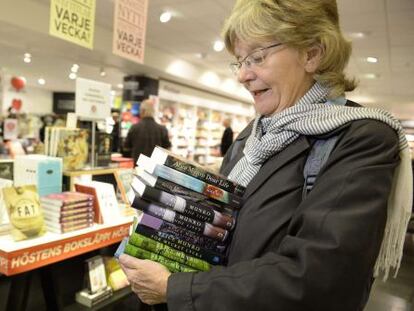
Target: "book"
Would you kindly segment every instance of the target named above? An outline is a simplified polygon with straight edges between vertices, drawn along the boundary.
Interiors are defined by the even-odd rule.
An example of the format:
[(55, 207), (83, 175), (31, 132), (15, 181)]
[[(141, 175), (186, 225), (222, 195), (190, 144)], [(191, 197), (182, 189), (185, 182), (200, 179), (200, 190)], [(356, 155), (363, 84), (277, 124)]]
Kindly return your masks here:
[(93, 199), (93, 196), (85, 193), (78, 192), (64, 191), (66, 192), (50, 194), (45, 196), (40, 197), (40, 201), (43, 203), (47, 203), (51, 205), (62, 206), (69, 206), (80, 203), (91, 203)]
[(224, 176), (216, 173), (208, 169), (193, 161), (186, 159), (175, 154), (168, 150), (158, 146), (156, 146), (151, 154), (151, 158), (155, 163), (164, 165), (171, 168), (198, 179), (207, 183), (218, 187), (223, 190), (236, 195), (242, 197), (245, 191), (245, 187), (234, 182), (228, 179)]
[(75, 170), (83, 168), (86, 164), (88, 160), (88, 135), (89, 137), (88, 130), (82, 129), (55, 128), (55, 137), (56, 141), (52, 145), (56, 149), (52, 149), (52, 155), (63, 158), (63, 170)]
[(234, 208), (240, 208), (242, 204), (242, 200), (241, 197), (237, 196), (212, 185), (173, 169), (164, 165), (157, 164), (148, 157), (142, 154), (141, 153), (137, 161), (137, 165), (142, 168), (149, 173), (173, 182), (189, 189), (203, 194), (210, 198), (224, 203)]
[(119, 169), (114, 172), (115, 180), (116, 178), (117, 188), (121, 196), (122, 201), (127, 204), (129, 204), (128, 197), (127, 199), (127, 194), (131, 187), (130, 183), (131, 184), (133, 177), (134, 170), (132, 169)]
[(182, 240), (201, 247), (218, 252), (223, 252), (226, 247), (224, 244), (217, 240), (208, 237), (203, 235), (199, 235), (192, 232), (184, 228), (178, 226), (171, 223), (150, 215), (143, 213), (142, 217), (139, 221), (138, 226), (145, 226), (163, 232), (170, 233), (174, 235), (178, 238)]
[(214, 265), (221, 264), (225, 264), (225, 257), (224, 255), (209, 249), (203, 248), (185, 240), (180, 239), (180, 237), (173, 233), (159, 231), (143, 225), (138, 225), (134, 231), (139, 234), (147, 237), (151, 239), (162, 243), (196, 258), (204, 260), (209, 263)]
[(59, 228), (64, 229), (69, 229), (73, 227), (79, 227), (77, 226), (87, 225), (89, 226), (93, 224), (93, 223), (91, 220), (87, 219), (75, 220), (64, 222), (56, 222), (45, 219), (45, 223), (47, 227), (51, 227), (59, 229)]
[(45, 214), (44, 212), (44, 217), (46, 221), (51, 221), (57, 223), (64, 223), (73, 221), (86, 220), (90, 222), (93, 222), (93, 212), (91, 213), (84, 213), (66, 216), (61, 215), (51, 214), (46, 212)]
[(14, 161), (11, 159), (0, 159), (0, 178), (2, 179), (6, 179), (12, 181), (14, 180), (13, 176), (14, 168)]
[(104, 132), (96, 132), (96, 141), (95, 162), (95, 166), (100, 167), (104, 167), (108, 166), (111, 162), (112, 144), (112, 135)]
[(233, 211), (234, 210), (228, 207), (223, 203), (211, 200), (202, 194), (186, 188), (175, 183), (167, 180), (161, 177), (154, 176), (142, 169), (143, 168), (135, 167), (135, 175), (140, 177), (144, 182), (154, 188), (159, 189), (172, 194), (180, 196), (180, 197), (208, 208), (211, 208), (227, 215), (232, 215)]
[(66, 233), (78, 230), (87, 228), (92, 226), (92, 224), (86, 223), (82, 224), (76, 225), (69, 227), (57, 227), (49, 225), (45, 226), (47, 227), (47, 231), (55, 233), (60, 234)]
[(55, 211), (64, 211), (73, 210), (79, 208), (85, 208), (90, 207), (88, 208), (93, 208), (93, 201), (82, 202), (68, 205), (63, 205), (61, 206), (49, 203), (45, 203), (42, 199), (40, 201), (41, 207), (47, 209)]
[(203, 260), (190, 256), (167, 245), (144, 236), (133, 232), (129, 239), (129, 243), (137, 247), (165, 257), (188, 266), (196, 269), (200, 271), (207, 271), (211, 269), (211, 265), (207, 262)]
[(131, 185), (135, 192), (131, 191), (129, 193), (130, 197), (129, 202), (132, 204), (135, 194), (146, 200), (155, 202), (172, 209), (184, 215), (203, 222), (207, 222), (219, 227), (230, 230), (234, 227), (235, 222), (233, 217), (219, 212), (211, 208), (196, 203), (179, 196), (155, 188), (146, 183), (141, 177), (135, 176), (132, 181)]
[(37, 189), (36, 185), (25, 185), (27, 186), (15, 187), (7, 187), (2, 189), (4, 201), (6, 205), (10, 223), (12, 226), (12, 235), (15, 241), (18, 241), (43, 235), (45, 231), (44, 221), (40, 205)]
[(77, 182), (74, 186), (76, 191), (79, 192), (91, 195), (93, 198), (93, 202), (94, 222), (102, 225), (103, 221), (103, 216), (100, 210), (99, 202), (98, 199), (98, 195), (95, 188), (90, 185), (82, 184), (77, 184)]
[(73, 209), (57, 211), (53, 209), (49, 209), (47, 206), (43, 206), (42, 209), (44, 214), (48, 214), (51, 217), (65, 217), (88, 213), (93, 214), (91, 213), (95, 214), (94, 213), (93, 207), (90, 206)]
[(145, 259), (154, 261), (159, 263), (165, 266), (171, 272), (196, 272), (197, 270), (195, 269), (162, 256), (151, 252), (137, 247), (128, 243), (125, 247), (124, 253), (129, 255), (141, 259)]
[(149, 202), (135, 196), (131, 204), (132, 207), (140, 210), (147, 214), (151, 215), (191, 231), (197, 234), (202, 234), (211, 238), (216, 239), (220, 241), (225, 241), (228, 235), (228, 231), (222, 228), (214, 226), (209, 223), (199, 221), (186, 216), (175, 212), (171, 210)]

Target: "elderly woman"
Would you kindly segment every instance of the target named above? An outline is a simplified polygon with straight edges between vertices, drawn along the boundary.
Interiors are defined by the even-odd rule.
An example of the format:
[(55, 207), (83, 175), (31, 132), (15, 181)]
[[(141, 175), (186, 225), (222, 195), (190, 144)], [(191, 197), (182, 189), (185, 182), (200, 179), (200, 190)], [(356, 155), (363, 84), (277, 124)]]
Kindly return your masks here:
[[(228, 152), (222, 167), (222, 173), (247, 188), (228, 252), (227, 266), (215, 267), (208, 272), (171, 274), (159, 264), (122, 255), (120, 261), (139, 298), (147, 304), (167, 303), (169, 311), (199, 310), (282, 310), (353, 311), (362, 309), (367, 301), (375, 272), (399, 266), (402, 250), (402, 242), (411, 204), (411, 171), (407, 144), (399, 124), (388, 114), (377, 109), (364, 108), (344, 98), (345, 92), (354, 90), (355, 83), (345, 77), (344, 70), (351, 52), (351, 46), (341, 35), (336, 2), (332, 0), (238, 0), (224, 28), (224, 35), (227, 48), (237, 59), (231, 66), (238, 79), (252, 95), (258, 116), (238, 137)], [(325, 165), (321, 170), (311, 191), (303, 198), (304, 167), (314, 141), (337, 136), (335, 145)]]

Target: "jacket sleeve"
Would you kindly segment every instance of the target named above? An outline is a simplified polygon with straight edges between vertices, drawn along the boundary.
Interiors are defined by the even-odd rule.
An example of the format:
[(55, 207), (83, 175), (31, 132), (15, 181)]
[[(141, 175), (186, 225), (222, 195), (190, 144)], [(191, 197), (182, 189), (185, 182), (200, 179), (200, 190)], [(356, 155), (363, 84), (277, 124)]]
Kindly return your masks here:
[(381, 244), (386, 218), (387, 200), (395, 167), (398, 163), (398, 140), (395, 132), (385, 124), (375, 121), (358, 123), (340, 137), (337, 144), (328, 161), (318, 177), (313, 189), (295, 210), (285, 234), (280, 243), (262, 256), (252, 260), (239, 262), (229, 267), (215, 267), (208, 272), (192, 273), (179, 273), (171, 275), (168, 282), (167, 297), (169, 311), (184, 311), (195, 310), (199, 311), (216, 310), (237, 311), (244, 310), (301, 311), (305, 310), (330, 311), (354, 311), (359, 309), (366, 285), (372, 274), (372, 269)]
[(167, 149), (171, 148), (171, 144), (168, 133), (168, 129), (164, 126), (162, 128), (162, 147)]

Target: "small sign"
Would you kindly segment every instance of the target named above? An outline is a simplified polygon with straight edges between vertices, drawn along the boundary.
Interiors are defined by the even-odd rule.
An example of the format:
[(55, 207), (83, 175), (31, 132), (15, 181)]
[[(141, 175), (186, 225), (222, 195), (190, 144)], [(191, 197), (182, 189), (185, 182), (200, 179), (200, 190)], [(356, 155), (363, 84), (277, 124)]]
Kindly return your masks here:
[(87, 48), (92, 49), (93, 44), (95, 17), (96, 0), (51, 0), (50, 9), (50, 13), (49, 34)]
[(117, 55), (128, 59), (135, 62), (142, 63), (144, 62), (145, 41), (147, 18), (148, 4), (148, 0), (116, 0), (114, 4), (115, 6), (113, 38), (113, 53)]
[(106, 83), (81, 78), (77, 78), (76, 83), (75, 108), (75, 112), (77, 116), (83, 118), (93, 120), (101, 120), (106, 118), (110, 116), (110, 112), (111, 108), (110, 103), (110, 97), (111, 85)]
[(14, 140), (18, 138), (18, 120), (16, 119), (5, 119), (4, 122), (3, 131), (4, 129), (3, 138), (6, 140)]

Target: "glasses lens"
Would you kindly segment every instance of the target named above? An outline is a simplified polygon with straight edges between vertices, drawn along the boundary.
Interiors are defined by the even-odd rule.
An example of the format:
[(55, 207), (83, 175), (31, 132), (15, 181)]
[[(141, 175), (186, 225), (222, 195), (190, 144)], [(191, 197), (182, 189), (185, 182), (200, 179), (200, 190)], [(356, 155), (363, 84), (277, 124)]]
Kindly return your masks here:
[(253, 64), (254, 65), (261, 65), (264, 61), (264, 57), (263, 50), (259, 50), (254, 52), (246, 59), (246, 63), (248, 67)]
[(233, 74), (237, 75), (239, 71), (240, 67), (240, 63), (230, 63), (229, 67)]

